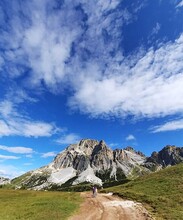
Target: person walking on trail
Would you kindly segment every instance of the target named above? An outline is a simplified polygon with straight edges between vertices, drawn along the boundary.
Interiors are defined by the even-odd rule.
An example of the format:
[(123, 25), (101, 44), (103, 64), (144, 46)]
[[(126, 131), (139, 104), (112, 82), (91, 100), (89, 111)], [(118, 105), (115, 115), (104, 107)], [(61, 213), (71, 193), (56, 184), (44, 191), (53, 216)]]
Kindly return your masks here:
[(92, 190), (92, 197), (94, 197), (95, 189), (93, 185)]
[(97, 195), (97, 186), (93, 186), (92, 190), (93, 192), (93, 197), (96, 197)]
[(95, 188), (95, 198), (97, 196), (98, 190), (96, 185)]

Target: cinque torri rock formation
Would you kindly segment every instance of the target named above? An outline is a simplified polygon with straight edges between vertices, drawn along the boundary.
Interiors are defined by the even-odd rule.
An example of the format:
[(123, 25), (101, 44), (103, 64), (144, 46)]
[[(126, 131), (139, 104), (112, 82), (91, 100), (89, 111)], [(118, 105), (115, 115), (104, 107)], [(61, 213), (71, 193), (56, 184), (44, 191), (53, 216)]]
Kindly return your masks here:
[[(56, 156), (52, 163), (33, 171), (28, 172), (21, 176), (12, 180), (12, 184), (16, 184), (16, 188), (22, 188), (38, 190), (45, 189), (52, 189), (53, 186), (65, 187), (66, 186), (73, 186), (82, 183), (87, 183), (96, 184), (101, 186), (106, 183), (111, 182), (116, 182), (137, 177), (144, 174), (160, 169), (165, 166), (174, 164), (183, 161), (183, 148), (177, 149), (176, 147), (168, 146), (158, 153), (154, 153), (148, 158), (140, 152), (136, 152), (133, 148), (129, 147), (122, 149), (111, 150), (104, 141), (100, 141), (87, 139), (82, 139), (79, 143), (70, 145), (63, 151)], [(170, 153), (172, 152), (176, 152), (175, 156)]]

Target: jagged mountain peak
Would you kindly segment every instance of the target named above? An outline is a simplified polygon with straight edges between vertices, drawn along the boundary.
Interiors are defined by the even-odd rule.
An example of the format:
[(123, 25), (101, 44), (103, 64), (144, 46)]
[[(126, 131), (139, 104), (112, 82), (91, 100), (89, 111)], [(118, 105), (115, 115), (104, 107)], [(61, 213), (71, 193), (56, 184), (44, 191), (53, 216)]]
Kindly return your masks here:
[(82, 140), (77, 143), (78, 144), (73, 144), (69, 145), (66, 149), (57, 155), (58, 156), (64, 152), (66, 152), (72, 154), (80, 154), (87, 155), (89, 156), (90, 154), (91, 156), (94, 151), (95, 153), (101, 150), (108, 150), (110, 149), (103, 140), (99, 141), (90, 139), (82, 139)]
[(83, 139), (79, 141), (78, 145), (81, 146), (86, 147), (90, 147), (88, 146), (92, 147), (100, 143), (99, 142), (98, 140), (90, 139)]
[(136, 151), (133, 147), (129, 146), (128, 145), (125, 149), (124, 147), (124, 150), (137, 154), (143, 157), (147, 157), (140, 151)]
[(68, 146), (65, 150), (66, 151), (70, 151), (72, 153), (82, 153), (88, 155), (90, 155), (96, 146), (100, 145), (100, 142), (96, 140), (88, 139), (83, 139), (76, 144), (72, 144)]
[(177, 147), (174, 145), (168, 145), (163, 148), (163, 149), (158, 152), (156, 152), (154, 151), (148, 159), (147, 157), (147, 163), (154, 164), (154, 166), (165, 167), (170, 165), (174, 165), (183, 162), (183, 147)]
[(70, 145), (63, 151), (59, 154), (56, 157), (54, 161), (54, 167), (57, 169), (63, 168), (72, 167), (77, 170), (78, 174), (88, 168), (89, 164), (90, 165), (96, 166), (95, 165), (96, 160), (100, 160), (97, 158), (101, 158), (101, 162), (102, 164), (106, 157), (110, 157), (111, 158), (110, 154), (112, 154), (112, 150), (109, 149), (103, 140), (100, 141), (88, 139), (82, 139), (79, 143)]
[(134, 148), (130, 146), (127, 146), (127, 147), (123, 149), (131, 152), (135, 152)]
[(167, 145), (159, 152), (164, 151), (166, 151), (170, 153), (175, 152), (183, 152), (183, 147), (178, 147), (174, 145)]

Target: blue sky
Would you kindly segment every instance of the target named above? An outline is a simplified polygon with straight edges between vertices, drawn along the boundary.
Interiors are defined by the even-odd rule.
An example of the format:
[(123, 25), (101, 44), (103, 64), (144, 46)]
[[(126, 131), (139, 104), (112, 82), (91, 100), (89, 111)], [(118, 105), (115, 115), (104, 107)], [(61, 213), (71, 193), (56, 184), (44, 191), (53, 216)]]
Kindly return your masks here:
[(183, 142), (183, 8), (183, 0), (133, 0), (97, 0), (88, 1), (80, 0), (73, 1), (55, 0), (16, 0), (12, 1), (2, 0), (0, 4), (0, 123), (0, 176), (13, 177), (51, 162), (56, 154), (63, 150), (68, 144), (75, 143), (84, 138), (103, 140), (113, 149), (132, 146), (148, 155), (153, 151), (158, 151), (167, 144), (182, 146)]

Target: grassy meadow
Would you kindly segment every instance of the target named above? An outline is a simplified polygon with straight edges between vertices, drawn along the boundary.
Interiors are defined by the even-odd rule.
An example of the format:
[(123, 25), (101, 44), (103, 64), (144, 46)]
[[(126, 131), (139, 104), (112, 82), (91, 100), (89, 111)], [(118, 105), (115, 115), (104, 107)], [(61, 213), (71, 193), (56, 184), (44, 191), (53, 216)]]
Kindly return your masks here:
[(78, 209), (81, 202), (80, 196), (78, 193), (60, 192), (34, 191), (20, 190), (16, 190), (0, 189), (0, 220), (38, 220), (42, 219), (46, 220), (55, 219), (62, 219), (62, 220), (66, 219), (71, 215)]
[(124, 198), (132, 199), (143, 203), (146, 207), (152, 214), (157, 220), (183, 220), (183, 163), (178, 165), (167, 168), (158, 172), (147, 175), (130, 182), (126, 184), (106, 189), (107, 192), (111, 191), (115, 193)]

